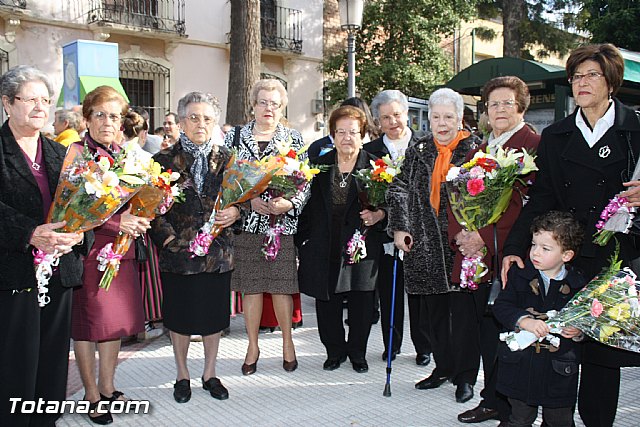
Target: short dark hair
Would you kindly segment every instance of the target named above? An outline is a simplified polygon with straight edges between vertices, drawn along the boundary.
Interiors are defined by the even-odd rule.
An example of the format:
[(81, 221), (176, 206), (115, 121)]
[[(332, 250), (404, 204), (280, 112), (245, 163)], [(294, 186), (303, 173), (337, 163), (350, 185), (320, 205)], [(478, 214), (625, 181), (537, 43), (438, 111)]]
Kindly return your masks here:
[(546, 231), (552, 233), (553, 237), (560, 245), (563, 251), (573, 250), (576, 254), (583, 241), (584, 233), (583, 228), (573, 216), (573, 215), (567, 212), (555, 211), (551, 211), (535, 218), (530, 228), (530, 232), (534, 234), (542, 231)]
[(503, 76), (499, 77), (496, 77), (488, 81), (484, 86), (482, 90), (482, 98), (484, 105), (488, 102), (490, 94), (495, 90), (501, 88), (505, 88), (513, 90), (515, 94), (515, 100), (518, 107), (518, 113), (522, 113), (526, 111), (530, 104), (530, 95), (528, 87), (524, 81), (515, 76)]
[(366, 129), (367, 121), (366, 116), (364, 111), (359, 108), (352, 106), (348, 105), (346, 106), (342, 106), (333, 111), (330, 117), (329, 122), (330, 134), (335, 137), (336, 125), (337, 121), (344, 118), (353, 119), (357, 120), (359, 122), (360, 130), (360, 134), (362, 138), (366, 133)]
[(566, 62), (566, 69), (567, 77), (571, 78), (574, 74), (579, 65), (586, 61), (590, 60), (599, 63), (606, 81), (614, 96), (623, 83), (624, 73), (624, 59), (618, 49), (613, 44), (607, 43), (603, 44), (592, 44), (579, 47), (572, 52)]

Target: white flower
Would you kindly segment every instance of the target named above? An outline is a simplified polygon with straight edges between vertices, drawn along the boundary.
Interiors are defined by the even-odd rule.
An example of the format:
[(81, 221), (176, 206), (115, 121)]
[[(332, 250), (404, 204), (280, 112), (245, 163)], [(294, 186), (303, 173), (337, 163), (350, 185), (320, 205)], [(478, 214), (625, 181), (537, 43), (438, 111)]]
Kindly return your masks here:
[(297, 160), (287, 157), (286, 156), (285, 166), (284, 164), (283, 170), (289, 175), (293, 174), (293, 172), (300, 170), (300, 162)]
[(524, 167), (520, 173), (524, 175), (527, 174), (532, 171), (537, 171), (538, 169), (535, 163), (535, 156), (530, 155), (528, 152), (524, 151), (523, 156), (522, 162), (524, 163)]
[(92, 194), (99, 198), (104, 195), (103, 187), (101, 183), (93, 177), (94, 176), (89, 175), (84, 185), (86, 190), (87, 194)]
[(471, 178), (473, 179), (480, 178), (484, 178), (485, 174), (485, 172), (483, 168), (479, 166), (473, 166), (469, 172)]
[(172, 172), (170, 175), (169, 180), (171, 182), (173, 182), (179, 179), (180, 177), (180, 173), (176, 172)]
[(119, 183), (119, 179), (117, 175), (117, 174), (112, 171), (108, 171), (104, 173), (102, 180), (104, 186), (109, 187), (116, 187)]
[(458, 177), (460, 173), (460, 167), (459, 167), (453, 166), (455, 167), (451, 167), (448, 172), (446, 177), (446, 181), (451, 181)]
[(98, 161), (97, 164), (100, 169), (103, 173), (108, 171), (111, 165), (108, 157), (104, 156), (101, 156)]

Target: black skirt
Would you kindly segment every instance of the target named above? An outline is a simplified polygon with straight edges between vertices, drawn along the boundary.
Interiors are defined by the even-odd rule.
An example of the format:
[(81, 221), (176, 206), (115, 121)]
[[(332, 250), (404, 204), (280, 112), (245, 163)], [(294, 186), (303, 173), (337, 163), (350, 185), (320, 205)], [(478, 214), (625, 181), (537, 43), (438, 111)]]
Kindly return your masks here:
[(221, 273), (203, 273), (191, 275), (184, 275), (166, 272), (162, 272), (163, 302), (162, 310), (164, 326), (170, 330), (185, 335), (210, 335), (221, 331), (230, 325), (230, 288), (231, 272)]

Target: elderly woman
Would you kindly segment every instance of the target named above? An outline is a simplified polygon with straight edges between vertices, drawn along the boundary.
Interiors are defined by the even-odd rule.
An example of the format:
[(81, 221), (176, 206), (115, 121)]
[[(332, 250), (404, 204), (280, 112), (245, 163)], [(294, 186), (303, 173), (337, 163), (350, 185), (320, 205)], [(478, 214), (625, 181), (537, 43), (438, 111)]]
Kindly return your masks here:
[[(398, 90), (384, 90), (375, 97), (371, 104), (373, 116), (380, 126), (383, 135), (367, 144), (364, 149), (378, 157), (389, 155), (392, 160), (397, 161), (400, 156), (404, 156), (408, 147), (414, 145), (424, 134), (414, 132), (408, 125), (408, 101), (406, 96)], [(380, 302), (383, 340), (385, 349), (381, 359), (386, 360), (389, 349), (388, 342), (389, 338), (393, 275), (393, 257), (394, 247), (392, 238), (384, 235), (384, 250), (381, 254), (378, 281), (378, 290), (380, 297)], [(425, 366), (430, 363), (432, 347), (429, 339), (426, 306), (423, 295), (419, 293), (409, 292), (408, 299), (411, 338), (416, 352), (416, 365)], [(403, 261), (399, 261), (396, 280), (393, 338), (391, 353), (392, 361), (400, 353), (403, 336), (404, 312), (404, 299), (405, 287), (403, 269)]]
[[(449, 241), (456, 254), (452, 276), (454, 282), (459, 283), (463, 257), (477, 255), (486, 247), (486, 255), (483, 260), (490, 269), (485, 276), (488, 281), (480, 284), (476, 291), (462, 290), (460, 297), (452, 301), (452, 330), (467, 330), (467, 336), (454, 336), (452, 350), (456, 368), (455, 374), (465, 386), (468, 395), (475, 383), (481, 357), (484, 371), (484, 388), (481, 393), (482, 400), (478, 406), (459, 415), (458, 420), (462, 422), (479, 422), (493, 418), (508, 419), (509, 409), (507, 400), (495, 391), (497, 378), (495, 374), (496, 356), (500, 326), (496, 319), (486, 310), (491, 278), (499, 274), (500, 266), (494, 264), (493, 259), (502, 259), (502, 248), (507, 235), (522, 209), (528, 188), (518, 184), (518, 191), (514, 191), (508, 208), (496, 224), (471, 232), (464, 230), (449, 211)], [(524, 115), (530, 103), (529, 89), (522, 80), (513, 76), (495, 77), (483, 87), (483, 98), (492, 130), (486, 142), (477, 149), (495, 153), (498, 148), (536, 151), (540, 137), (525, 124)], [(532, 182), (532, 175), (523, 177), (524, 182)], [(468, 159), (472, 158), (476, 151), (468, 153)], [(478, 336), (478, 340), (469, 339), (469, 336)]]
[(228, 398), (228, 392), (216, 375), (216, 362), (221, 331), (229, 326), (230, 310), (229, 304), (231, 273), (233, 266), (233, 251), (231, 231), (227, 228), (240, 218), (240, 209), (234, 206), (218, 212), (214, 221), (223, 230), (211, 245), (207, 255), (193, 258), (188, 250), (190, 241), (194, 238), (213, 210), (216, 196), (221, 186), (224, 169), (231, 155), (227, 148), (215, 144), (212, 136), (221, 112), (217, 99), (211, 95), (200, 92), (191, 92), (179, 100), (178, 115), (183, 132), (177, 143), (156, 155), (155, 159), (164, 167), (180, 174), (178, 184), (191, 183), (185, 190), (186, 200), (179, 204), (175, 204), (168, 213), (155, 219), (152, 225), (151, 235), (156, 245), (160, 248), (159, 259), (164, 297), (163, 306), (164, 325), (169, 329), (175, 357), (177, 373), (173, 396), (178, 403), (185, 403), (191, 399), (190, 376), (187, 364), (187, 357), (191, 334), (202, 335), (205, 357), (202, 385), (214, 399), (223, 400)]
[[(370, 161), (377, 158), (362, 149), (362, 140), (366, 131), (366, 118), (364, 112), (356, 107), (346, 106), (337, 109), (331, 114), (329, 122), (330, 130), (335, 142), (335, 149), (321, 157), (318, 162), (327, 168), (312, 181), (310, 199), (301, 216), (299, 232), (296, 239), (299, 249), (300, 265), (298, 271), (300, 291), (316, 299), (316, 311), (320, 338), (327, 351), (327, 358), (322, 367), (326, 370), (336, 370), (349, 357), (355, 371), (361, 373), (368, 371), (368, 365), (365, 357), (373, 312), (375, 286), (377, 275), (379, 253), (382, 249), (380, 236), (383, 229), (380, 223), (386, 216), (383, 210), (370, 211), (361, 207), (358, 198), (354, 175), (359, 169), (371, 168)], [(367, 256), (353, 265), (347, 262), (345, 250), (355, 231), (363, 225), (371, 228), (365, 241)], [(342, 302), (346, 295), (349, 323), (349, 335), (345, 342)]]
[(83, 119), (81, 115), (71, 110), (60, 110), (55, 112), (55, 118), (53, 125), (56, 136), (54, 140), (66, 147), (75, 142), (81, 141), (78, 131), (81, 127)]
[[(537, 162), (539, 169), (536, 180), (530, 192), (530, 200), (515, 223), (504, 247), (503, 278), (506, 283), (506, 273), (511, 263), (516, 262), (523, 269), (522, 262), (531, 239), (529, 228), (533, 218), (550, 210), (570, 211), (584, 227), (586, 236), (594, 235), (600, 213), (613, 196), (626, 189), (622, 194), (630, 200), (630, 206), (640, 206), (640, 181), (630, 181), (640, 154), (640, 124), (636, 114), (613, 97), (623, 83), (624, 61), (619, 51), (611, 44), (597, 44), (580, 47), (572, 52), (566, 63), (566, 70), (578, 108), (568, 117), (546, 128), (542, 133)], [(620, 366), (640, 366), (640, 358), (638, 354), (612, 348), (593, 342), (586, 342), (582, 362), (578, 406), (581, 418), (587, 426), (612, 426), (615, 419), (619, 389)], [(601, 247), (586, 239), (572, 263), (585, 273), (586, 279), (590, 280), (606, 265), (615, 248), (613, 240), (606, 246)], [(620, 244), (620, 258), (626, 263), (639, 256), (635, 239), (629, 235), (617, 234), (616, 238)]]
[[(0, 90), (3, 106), (9, 117), (0, 130), (0, 213), (0, 232), (2, 236), (2, 254), (0, 261), (0, 339), (3, 349), (0, 354), (0, 426), (53, 425), (60, 414), (20, 414), (20, 402), (17, 408), (18, 414), (10, 415), (10, 397), (30, 401), (60, 401), (65, 399), (66, 389), (70, 332), (71, 287), (82, 285), (82, 254), (86, 254), (93, 234), (87, 233), (83, 243), (83, 234), (55, 232), (66, 223), (44, 224), (56, 189), (65, 153), (64, 147), (42, 136), (40, 131), (47, 123), (53, 88), (49, 78), (39, 70), (28, 66), (17, 66), (0, 77)], [(34, 270), (34, 254), (37, 249), (50, 254), (59, 253), (59, 267), (50, 280), (45, 298), (49, 301), (42, 309), (39, 305), (39, 293)]]
[[(76, 360), (85, 391), (85, 399), (92, 403), (89, 419), (96, 424), (107, 424), (113, 422), (110, 412), (100, 413), (96, 410), (99, 400), (126, 400), (123, 393), (114, 386), (114, 378), (122, 337), (133, 335), (143, 331), (144, 323), (137, 264), (134, 254), (134, 244), (122, 258), (118, 275), (112, 283), (108, 292), (98, 287), (103, 272), (98, 270), (98, 253), (107, 243), (113, 243), (118, 233), (127, 233), (136, 238), (150, 227), (150, 220), (132, 215), (129, 208), (117, 212), (103, 225), (95, 229), (95, 243), (84, 263), (83, 287), (73, 291), (72, 335)], [(107, 156), (112, 158), (120, 149), (116, 140), (120, 132), (123, 115), (128, 111), (128, 104), (116, 90), (108, 86), (100, 86), (87, 94), (83, 102), (83, 115), (87, 123), (87, 132), (82, 143), (94, 156)], [(96, 347), (99, 355), (98, 378), (96, 382), (95, 361)]]
[[(416, 389), (428, 389), (438, 387), (449, 378), (459, 387), (455, 394), (457, 399), (463, 382), (454, 375), (453, 356), (450, 349), (450, 327), (449, 316), (450, 298), (458, 298), (457, 294), (449, 294), (451, 287), (450, 274), (453, 262), (453, 252), (447, 244), (447, 211), (448, 201), (444, 183), (450, 164), (461, 165), (468, 151), (477, 145), (478, 139), (462, 128), (463, 106), (462, 97), (451, 89), (444, 88), (434, 92), (429, 99), (429, 117), (432, 133), (421, 139), (407, 149), (401, 173), (391, 184), (387, 194), (387, 202), (389, 206), (389, 232), (393, 237), (396, 247), (404, 252), (404, 280), (408, 295), (420, 296), (426, 308), (426, 323), (436, 365), (430, 376), (416, 384)], [(454, 329), (453, 334), (461, 333)]]
[[(298, 216), (306, 202), (308, 195), (304, 190), (290, 199), (272, 195), (268, 190), (250, 201), (250, 210), (241, 234), (235, 240), (238, 256), (236, 260), (236, 273), (233, 277), (232, 290), (242, 292), (245, 323), (249, 341), (247, 352), (241, 369), (244, 376), (256, 373), (259, 354), (258, 336), (263, 304), (263, 293), (267, 292), (271, 294), (276, 317), (282, 331), (283, 347), (283, 367), (286, 372), (294, 371), (298, 365), (292, 335), (293, 294), (298, 293), (296, 278), (296, 256), (293, 237), (297, 230)], [(289, 144), (293, 150), (300, 150), (304, 145), (300, 132), (281, 125), (282, 114), (288, 103), (287, 91), (277, 79), (258, 80), (251, 90), (251, 102), (256, 118), (241, 128), (233, 128), (225, 135), (225, 144), (237, 150), (238, 159), (258, 160), (278, 153), (276, 144)], [(279, 223), (284, 227), (281, 238), (281, 246), (275, 261), (267, 261), (261, 250), (264, 237), (276, 216), (280, 217)]]

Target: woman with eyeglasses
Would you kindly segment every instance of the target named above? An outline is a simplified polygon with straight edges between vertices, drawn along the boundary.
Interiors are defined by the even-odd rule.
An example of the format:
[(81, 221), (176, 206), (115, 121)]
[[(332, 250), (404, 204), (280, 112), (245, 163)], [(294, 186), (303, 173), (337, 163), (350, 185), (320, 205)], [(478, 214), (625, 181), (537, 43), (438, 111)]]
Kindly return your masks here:
[[(529, 228), (534, 217), (551, 210), (569, 211), (584, 227), (586, 237), (596, 233), (595, 225), (600, 219), (600, 214), (611, 198), (619, 192), (629, 200), (629, 206), (640, 206), (640, 181), (630, 181), (640, 157), (640, 124), (637, 114), (614, 97), (624, 79), (624, 58), (612, 44), (595, 44), (580, 47), (572, 52), (566, 63), (566, 71), (577, 107), (573, 114), (545, 129), (542, 134), (537, 161), (539, 169), (535, 183), (530, 192), (530, 200), (515, 224), (505, 244), (502, 274), (507, 287), (506, 273), (513, 262), (522, 268), (525, 254), (531, 239)], [(586, 426), (612, 426), (616, 416), (621, 366), (640, 366), (640, 355), (587, 340), (583, 352), (578, 400), (579, 413)], [(620, 245), (620, 258), (626, 264), (640, 255), (636, 237), (618, 233), (604, 248), (586, 238), (572, 265), (582, 270), (587, 280), (592, 279), (608, 263), (617, 241)]]
[[(450, 243), (455, 250), (452, 280), (459, 283), (463, 258), (467, 256), (482, 255), (483, 248), (487, 249), (483, 261), (489, 267), (484, 282), (480, 284), (477, 290), (460, 289), (460, 297), (451, 300), (452, 329), (468, 331), (468, 335), (452, 335), (452, 351), (455, 368), (454, 375), (469, 387), (476, 382), (481, 357), (484, 374), (484, 389), (480, 392), (482, 399), (476, 407), (457, 415), (460, 422), (474, 423), (496, 418), (506, 421), (509, 416), (509, 405), (505, 398), (496, 392), (496, 353), (498, 348), (500, 325), (491, 313), (486, 310), (492, 278), (500, 274), (500, 265), (494, 265), (494, 259), (501, 260), (504, 242), (512, 226), (525, 204), (528, 186), (517, 184), (517, 191), (513, 191), (510, 204), (497, 223), (469, 233), (458, 223), (448, 207), (449, 221), (448, 234)], [(471, 159), (477, 150), (487, 150), (494, 154), (498, 148), (536, 151), (540, 138), (524, 121), (524, 115), (530, 103), (530, 95), (526, 83), (514, 76), (503, 76), (490, 79), (482, 89), (484, 103), (492, 130), (487, 141), (475, 150), (468, 153), (467, 160)], [(534, 173), (523, 178), (524, 182), (531, 182), (534, 178)], [(463, 395), (470, 395), (459, 388)], [(468, 337), (479, 337), (475, 341)]]
[[(232, 279), (232, 290), (242, 293), (245, 323), (249, 341), (247, 350), (241, 370), (244, 376), (256, 373), (259, 354), (258, 336), (263, 305), (263, 293), (271, 293), (276, 317), (282, 331), (282, 368), (289, 373), (296, 370), (298, 365), (292, 335), (293, 294), (298, 293), (296, 258), (293, 236), (297, 232), (298, 216), (307, 201), (308, 191), (301, 191), (289, 200), (266, 191), (250, 201), (249, 213), (244, 223), (243, 232), (235, 238), (237, 256), (235, 272)], [(255, 119), (241, 127), (232, 128), (225, 136), (225, 146), (236, 150), (239, 159), (258, 160), (278, 153), (276, 144), (287, 144), (297, 152), (305, 145), (299, 132), (282, 124), (283, 112), (288, 102), (287, 92), (282, 83), (274, 79), (264, 79), (256, 82), (252, 88), (250, 97)], [(279, 223), (284, 229), (281, 236), (281, 246), (275, 261), (267, 261), (261, 250), (264, 237), (276, 216), (280, 217)], [(306, 158), (305, 152), (299, 158)]]
[[(85, 391), (84, 399), (92, 403), (88, 417), (94, 423), (103, 425), (113, 422), (111, 413), (97, 410), (100, 401), (127, 400), (123, 392), (117, 390), (114, 381), (115, 373), (122, 337), (136, 335), (144, 330), (144, 320), (137, 263), (133, 244), (121, 260), (118, 276), (114, 279), (108, 291), (98, 287), (103, 273), (98, 270), (98, 253), (107, 243), (113, 243), (118, 234), (126, 233), (136, 238), (150, 229), (150, 219), (132, 215), (128, 206), (115, 214), (103, 225), (95, 229), (95, 243), (84, 262), (83, 287), (73, 290), (72, 333), (76, 361)], [(82, 112), (87, 124), (87, 132), (82, 142), (77, 143), (85, 146), (93, 155), (112, 157), (120, 151), (117, 139), (121, 131), (122, 119), (128, 110), (128, 103), (116, 90), (108, 86), (99, 86), (84, 97)], [(97, 381), (95, 366), (96, 349), (99, 356)]]
[[(367, 344), (373, 316), (374, 296), (386, 214), (382, 209), (372, 211), (362, 208), (358, 196), (354, 174), (361, 169), (371, 168), (370, 162), (378, 158), (362, 149), (367, 124), (365, 113), (357, 107), (343, 105), (330, 115), (329, 126), (336, 148), (318, 159), (319, 165), (326, 165), (326, 169), (312, 181), (311, 196), (300, 217), (300, 227), (295, 239), (298, 245), (300, 263), (298, 275), (301, 292), (316, 298), (316, 310), (319, 336), (328, 354), (322, 369), (329, 371), (337, 369), (349, 357), (353, 369), (360, 374), (369, 371), (366, 356)], [(361, 229), (363, 225), (370, 228), (365, 241), (366, 257), (356, 263), (350, 264), (346, 252), (347, 244), (357, 229)], [(343, 321), (343, 300), (346, 295), (350, 331), (346, 339)]]
[[(65, 154), (63, 146), (43, 136), (41, 130), (47, 123), (54, 89), (48, 76), (39, 70), (29, 66), (17, 66), (0, 77), (0, 91), (3, 107), (9, 118), (0, 129), (0, 231), (2, 238), (0, 261), (0, 372), (0, 426), (15, 426), (54, 425), (60, 414), (21, 413), (21, 403), (17, 403), (16, 410), (12, 415), (10, 398), (18, 398), (24, 401), (61, 401), (66, 398), (72, 293), (71, 288), (82, 284), (82, 256), (86, 254), (93, 240), (93, 232), (81, 234), (56, 232), (64, 223), (44, 224), (55, 193)], [(59, 252), (59, 264), (48, 285), (48, 292), (39, 296), (34, 266), (34, 258), (36, 249), (51, 254)], [(47, 304), (41, 307), (40, 301)]]
[(177, 184), (188, 184), (184, 189), (186, 201), (175, 204), (167, 214), (157, 217), (153, 222), (150, 234), (159, 251), (159, 260), (163, 292), (163, 325), (169, 329), (175, 358), (177, 372), (173, 395), (177, 403), (185, 403), (191, 399), (190, 376), (187, 359), (191, 335), (201, 335), (204, 346), (204, 367), (201, 379), (203, 388), (215, 399), (222, 400), (229, 398), (228, 391), (217, 376), (216, 363), (221, 332), (230, 325), (230, 287), (234, 256), (230, 226), (234, 224), (240, 229), (240, 208), (233, 206), (216, 213), (216, 225), (224, 229), (211, 245), (209, 251), (204, 257), (193, 257), (188, 247), (213, 210), (217, 194), (222, 183), (223, 174), (231, 155), (228, 149), (215, 143), (215, 132), (220, 114), (220, 109), (217, 99), (210, 94), (199, 92), (190, 92), (178, 101), (178, 115), (182, 131), (177, 143), (155, 155), (155, 159), (164, 167), (180, 174)]

